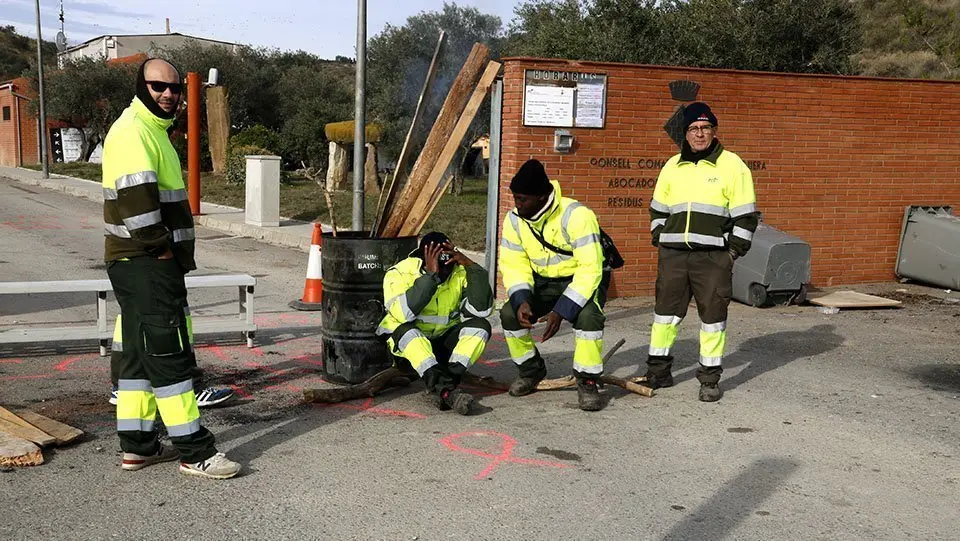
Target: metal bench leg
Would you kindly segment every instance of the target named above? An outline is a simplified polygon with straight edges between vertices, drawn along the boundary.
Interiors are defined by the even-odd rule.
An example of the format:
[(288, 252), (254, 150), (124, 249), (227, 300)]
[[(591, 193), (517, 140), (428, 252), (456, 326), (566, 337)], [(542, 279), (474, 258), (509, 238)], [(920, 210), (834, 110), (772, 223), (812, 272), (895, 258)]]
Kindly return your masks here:
[[(239, 311), (239, 315), (240, 319), (244, 319), (248, 325), (254, 326), (254, 286), (239, 286), (239, 293), (240, 302)], [(255, 331), (248, 331), (243, 333), (246, 338), (248, 348), (253, 348), (254, 344), (253, 339), (255, 335)]]
[[(107, 291), (97, 291), (97, 314), (98, 330), (101, 336), (108, 331), (107, 322), (107, 312), (106, 305)], [(106, 345), (107, 347), (107, 339), (99, 339), (100, 349), (100, 356), (104, 357), (108, 355)]]

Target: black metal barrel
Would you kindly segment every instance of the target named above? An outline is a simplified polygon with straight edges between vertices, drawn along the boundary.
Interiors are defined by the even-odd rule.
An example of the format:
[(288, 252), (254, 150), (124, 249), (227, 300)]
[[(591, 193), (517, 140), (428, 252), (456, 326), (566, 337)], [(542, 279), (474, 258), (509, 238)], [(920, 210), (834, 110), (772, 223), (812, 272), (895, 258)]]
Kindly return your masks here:
[(417, 247), (418, 237), (370, 238), (369, 232), (352, 232), (339, 232), (335, 238), (331, 233), (323, 233), (321, 256), (323, 290), (321, 335), (323, 346), (323, 372), (326, 379), (341, 383), (359, 383), (392, 365), (384, 339), (376, 335), (376, 329), (384, 315), (383, 296), (383, 280), (386, 270), (408, 256)]

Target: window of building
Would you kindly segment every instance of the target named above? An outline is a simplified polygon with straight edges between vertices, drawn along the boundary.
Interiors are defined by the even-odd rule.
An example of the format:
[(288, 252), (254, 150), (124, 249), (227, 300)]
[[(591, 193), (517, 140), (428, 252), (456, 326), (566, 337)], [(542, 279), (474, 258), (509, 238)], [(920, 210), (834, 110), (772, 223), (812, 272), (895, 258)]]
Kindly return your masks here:
[(5, 121), (9, 121), (11, 118), (11, 110), (10, 106), (4, 106), (2, 109), (2, 120)]

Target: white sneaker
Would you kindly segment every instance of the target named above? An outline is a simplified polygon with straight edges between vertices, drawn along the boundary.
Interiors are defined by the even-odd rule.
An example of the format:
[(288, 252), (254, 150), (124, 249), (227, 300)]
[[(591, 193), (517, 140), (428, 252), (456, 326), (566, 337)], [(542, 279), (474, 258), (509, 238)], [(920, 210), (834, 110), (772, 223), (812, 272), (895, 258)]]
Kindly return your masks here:
[(214, 479), (226, 479), (234, 477), (240, 470), (242, 466), (238, 463), (230, 460), (225, 457), (224, 453), (217, 453), (206, 460), (190, 464), (181, 462), (179, 468), (180, 472), (190, 475)]
[(147, 456), (130, 453), (123, 453), (121, 468), (126, 471), (136, 471), (157, 463), (172, 461), (179, 457), (179, 452), (176, 448), (162, 445), (156, 454)]

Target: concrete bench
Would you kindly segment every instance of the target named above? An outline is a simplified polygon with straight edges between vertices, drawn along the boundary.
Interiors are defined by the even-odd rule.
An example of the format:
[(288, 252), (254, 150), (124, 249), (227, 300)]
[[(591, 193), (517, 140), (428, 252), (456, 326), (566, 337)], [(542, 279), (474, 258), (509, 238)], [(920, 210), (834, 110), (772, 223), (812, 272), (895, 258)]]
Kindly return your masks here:
[[(28, 282), (0, 282), (0, 295), (23, 294), (41, 294), (87, 292), (96, 293), (97, 313), (97, 325), (78, 325), (62, 327), (19, 326), (7, 329), (0, 329), (0, 344), (95, 339), (99, 341), (101, 356), (106, 356), (108, 342), (113, 336), (113, 324), (107, 320), (107, 294), (113, 290), (108, 279), (91, 280), (38, 281)], [(193, 335), (241, 331), (250, 348), (255, 347), (253, 342), (257, 328), (254, 322), (254, 289), (257, 279), (245, 274), (221, 275), (186, 276), (185, 280), (187, 288), (238, 287), (239, 312), (237, 318), (231, 319), (220, 317), (207, 318), (193, 316)]]

